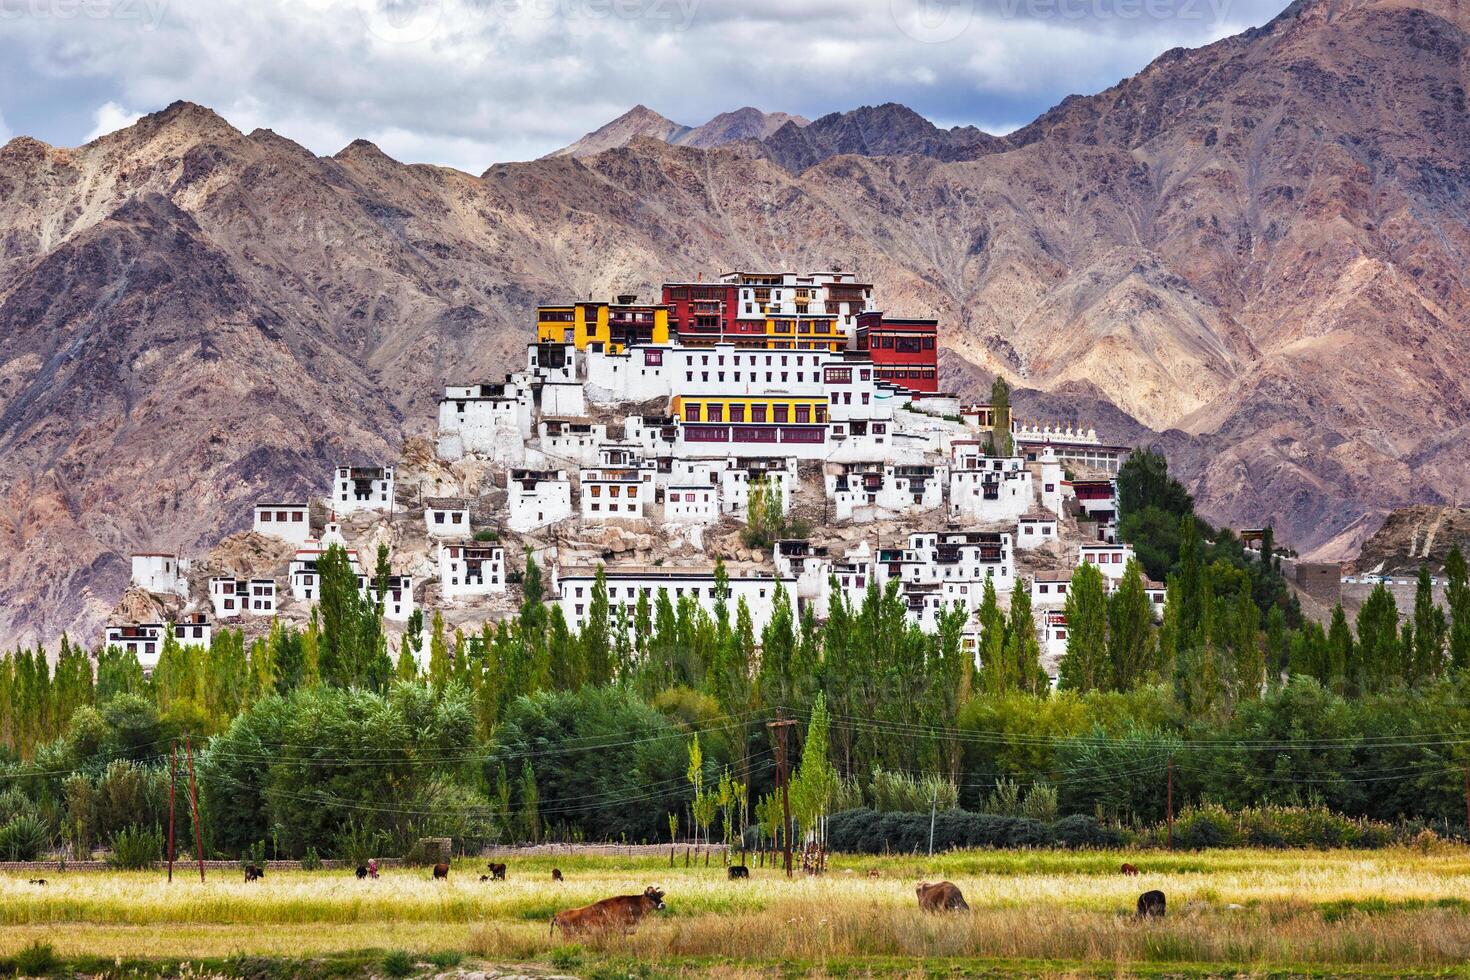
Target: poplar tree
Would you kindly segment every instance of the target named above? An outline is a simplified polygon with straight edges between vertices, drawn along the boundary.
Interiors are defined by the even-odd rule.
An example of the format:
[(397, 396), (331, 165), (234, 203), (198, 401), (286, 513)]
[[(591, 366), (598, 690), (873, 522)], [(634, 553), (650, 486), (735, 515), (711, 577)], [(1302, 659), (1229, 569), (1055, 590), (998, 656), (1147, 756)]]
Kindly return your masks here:
[(1285, 613), (1279, 606), (1272, 606), (1266, 617), (1264, 654), (1267, 682), (1272, 685), (1279, 684), (1289, 665), (1291, 646), (1291, 637), (1287, 627)]
[(1470, 667), (1470, 577), (1467, 573), (1467, 564), (1458, 542), (1452, 548), (1445, 561), (1444, 570), (1447, 579), (1446, 600), (1449, 611), (1448, 642), (1450, 664), (1455, 670)]
[(1380, 582), (1365, 601), (1356, 618), (1357, 638), (1354, 678), (1358, 693), (1366, 693), (1381, 690), (1393, 677), (1402, 675), (1401, 650), (1397, 607), (1387, 588)]
[[(982, 600), (975, 616), (980, 629), (979, 645), (980, 675), (983, 687), (989, 693), (999, 693), (1020, 687), (1020, 678), (1015, 669), (1015, 662), (1006, 657), (1007, 631), (1006, 621), (998, 606), (997, 596), (992, 580), (987, 576), (983, 586)], [(1023, 591), (1018, 588), (1013, 594)]]
[(1231, 619), (1234, 693), (1237, 700), (1259, 697), (1265, 682), (1265, 662), (1259, 634), (1259, 610), (1252, 598), (1248, 588), (1242, 588), (1237, 594)]
[(582, 675), (577, 681), (600, 685), (608, 683), (612, 678), (612, 624), (605, 569), (600, 562), (597, 567), (591, 591), (586, 618), (583, 623), (580, 635), (581, 645), (580, 664), (576, 665), (576, 672)]
[(1003, 377), (997, 375), (992, 385), (991, 394), (991, 407), (992, 429), (990, 441), (990, 455), (998, 457), (1008, 457), (1013, 455), (1013, 444), (1011, 430), (1010, 387)]
[[(1141, 569), (1137, 561), (1130, 557), (1116, 591), (1107, 600), (1108, 633), (1107, 638), (1108, 658), (1111, 664), (1111, 688), (1120, 691), (1130, 690), (1140, 684), (1154, 670), (1156, 645), (1153, 633), (1153, 607), (1145, 588)], [(1069, 639), (1072, 634), (1069, 618)]]
[(1108, 656), (1107, 603), (1102, 575), (1096, 565), (1085, 561), (1074, 570), (1066, 600), (1067, 646), (1059, 668), (1058, 688), (1081, 691), (1103, 690), (1111, 686), (1112, 672)]
[(1006, 642), (1006, 658), (1013, 666), (1020, 690), (1039, 695), (1049, 689), (1049, 678), (1040, 662), (1040, 647), (1038, 642), (1032, 604), (1029, 589), (1016, 588), (1012, 593), (1010, 614)]
[(1355, 670), (1356, 657), (1354, 640), (1342, 606), (1338, 604), (1334, 609), (1326, 635), (1325, 657), (1323, 662), (1324, 672), (1318, 677), (1324, 684), (1340, 692), (1345, 690)]
[(1427, 566), (1421, 566), (1419, 571), (1413, 617), (1413, 679), (1418, 682), (1438, 676), (1442, 670), (1444, 659), (1444, 648), (1448, 629), (1444, 612), (1434, 600), (1431, 576)]

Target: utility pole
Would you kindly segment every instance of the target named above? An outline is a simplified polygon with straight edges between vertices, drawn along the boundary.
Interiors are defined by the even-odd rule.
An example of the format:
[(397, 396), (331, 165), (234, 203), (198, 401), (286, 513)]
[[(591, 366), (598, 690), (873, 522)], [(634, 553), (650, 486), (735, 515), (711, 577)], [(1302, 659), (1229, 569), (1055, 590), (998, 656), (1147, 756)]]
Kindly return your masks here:
[(768, 727), (775, 730), (777, 737), (777, 755), (778, 777), (781, 786), (783, 813), (783, 852), (785, 873), (789, 879), (793, 872), (791, 839), (792, 827), (788, 792), (789, 776), (787, 766), (787, 730), (797, 722), (784, 718), (784, 710), (778, 706), (776, 720), (768, 723)]
[(1466, 805), (1467, 819), (1467, 832), (1470, 832), (1470, 769), (1466, 769), (1464, 773), (1464, 789)]
[(931, 798), (931, 822), (929, 832), (929, 840), (928, 853), (931, 858), (933, 855), (933, 849), (937, 803), (937, 784)]
[(1168, 759), (1167, 807), (1168, 847), (1171, 851), (1173, 847), (1173, 828), (1174, 820), (1173, 815), (1172, 794), (1174, 771), (1174, 764), (1172, 756)]
[(175, 786), (177, 771), (176, 761), (177, 753), (177, 745), (176, 740), (171, 743), (170, 766), (169, 806), (168, 846), (167, 855), (168, 881), (172, 882), (175, 851)]
[(197, 791), (192, 760), (192, 755), (190, 739), (186, 734), (186, 760), (188, 769), (191, 809), (196, 839), (196, 852), (201, 882), (205, 881), (204, 857), (202, 846), (202, 830), (200, 822), (197, 798)]

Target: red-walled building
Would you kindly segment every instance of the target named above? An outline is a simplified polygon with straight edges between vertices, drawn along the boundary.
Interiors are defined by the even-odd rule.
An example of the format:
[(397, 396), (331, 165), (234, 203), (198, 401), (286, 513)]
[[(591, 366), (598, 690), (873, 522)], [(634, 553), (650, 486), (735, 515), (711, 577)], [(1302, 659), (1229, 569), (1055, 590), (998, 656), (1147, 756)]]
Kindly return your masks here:
[(737, 317), (739, 285), (730, 283), (710, 282), (666, 283), (662, 285), (662, 302), (670, 308), (669, 321), (671, 332), (677, 333), (680, 342), (686, 345), (712, 344), (722, 342), (740, 343), (748, 338), (758, 338), (751, 342), (762, 343), (766, 332), (764, 317), (741, 319)]
[(937, 319), (888, 318), (882, 312), (865, 312), (858, 315), (857, 324), (856, 349), (868, 354), (874, 365), (877, 378), (919, 392), (935, 394), (938, 390), (937, 343)]

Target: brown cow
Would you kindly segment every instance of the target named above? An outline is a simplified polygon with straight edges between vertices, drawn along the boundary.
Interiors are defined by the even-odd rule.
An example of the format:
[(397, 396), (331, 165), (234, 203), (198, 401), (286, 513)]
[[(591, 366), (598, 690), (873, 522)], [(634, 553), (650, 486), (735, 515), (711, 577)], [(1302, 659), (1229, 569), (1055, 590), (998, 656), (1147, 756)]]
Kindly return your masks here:
[(447, 880), (450, 868), (449, 864), (443, 863), (438, 863), (434, 865), (432, 875), (434, 879), (443, 879)]
[(498, 880), (502, 881), (506, 879), (507, 864), (488, 861), (487, 866), (492, 880)]
[(650, 885), (642, 894), (609, 898), (587, 906), (567, 910), (554, 914), (550, 919), (551, 934), (560, 926), (565, 937), (575, 933), (607, 930), (618, 928), (628, 934), (632, 933), (643, 916), (652, 911), (665, 909), (663, 892)]
[(1121, 867), (1121, 874), (1125, 876), (1138, 876), (1140, 873), (1139, 869), (1134, 865), (1130, 863), (1124, 863)]
[(1157, 890), (1151, 890), (1140, 895), (1136, 908), (1136, 917), (1164, 917), (1166, 913), (1166, 898), (1164, 892)]
[(920, 883), (916, 886), (916, 893), (921, 909), (927, 912), (952, 911), (968, 911), (969, 908), (959, 888), (947, 880), (936, 884)]
[(552, 880), (555, 882), (560, 882), (564, 881), (562, 871), (558, 868), (553, 868), (551, 872)]

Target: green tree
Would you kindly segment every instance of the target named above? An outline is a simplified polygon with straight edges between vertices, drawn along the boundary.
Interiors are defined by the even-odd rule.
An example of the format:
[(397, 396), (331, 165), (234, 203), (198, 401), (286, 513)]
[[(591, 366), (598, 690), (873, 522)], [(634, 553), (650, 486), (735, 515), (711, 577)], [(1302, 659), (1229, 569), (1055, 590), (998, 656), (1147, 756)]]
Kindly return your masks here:
[(1439, 676), (1443, 669), (1445, 643), (1448, 629), (1444, 612), (1436, 603), (1433, 595), (1431, 575), (1427, 566), (1421, 566), (1418, 577), (1413, 618), (1413, 643), (1411, 680), (1419, 682)]
[(1102, 575), (1096, 565), (1085, 561), (1074, 570), (1066, 600), (1067, 646), (1059, 668), (1058, 688), (1081, 691), (1110, 689), (1114, 677), (1108, 655), (1108, 607)]
[[(1110, 687), (1115, 690), (1126, 691), (1145, 681), (1157, 668), (1153, 618), (1153, 606), (1145, 588), (1139, 562), (1130, 558), (1116, 590), (1107, 600), (1107, 651), (1112, 673)], [(1072, 633), (1069, 619), (1069, 641)]]
[(1356, 691), (1369, 692), (1380, 690), (1402, 674), (1401, 652), (1397, 606), (1384, 584), (1379, 583), (1365, 601), (1356, 618), (1357, 637), (1354, 678)]
[(1467, 575), (1467, 562), (1457, 542), (1447, 556), (1444, 567), (1447, 582), (1446, 599), (1449, 611), (1448, 643), (1450, 663), (1455, 670), (1470, 667), (1470, 579)]
[(990, 455), (1000, 457), (1011, 457), (1014, 451), (1011, 428), (1010, 387), (1003, 377), (997, 375), (992, 384), (991, 397), (991, 408), (992, 428), (989, 445)]

